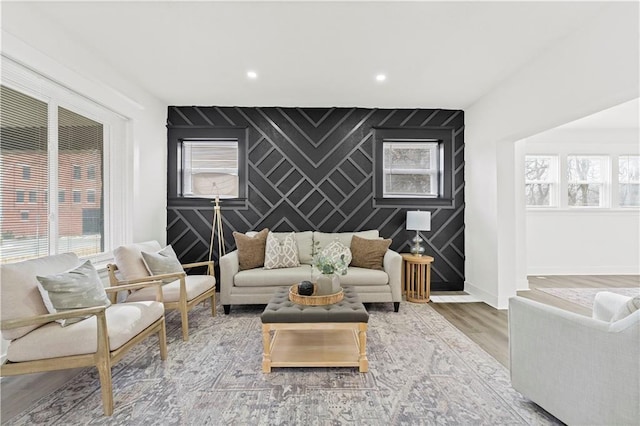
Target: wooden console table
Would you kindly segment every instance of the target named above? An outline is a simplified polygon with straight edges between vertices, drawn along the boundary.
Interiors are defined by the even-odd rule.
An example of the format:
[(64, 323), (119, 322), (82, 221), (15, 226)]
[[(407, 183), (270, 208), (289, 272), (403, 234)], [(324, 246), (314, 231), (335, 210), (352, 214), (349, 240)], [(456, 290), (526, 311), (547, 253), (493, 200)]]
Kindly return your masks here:
[(417, 256), (407, 253), (401, 253), (404, 261), (403, 274), (403, 291), (406, 296), (406, 300), (410, 302), (421, 303), (427, 303), (430, 299), (430, 290), (431, 264), (435, 259), (430, 256)]

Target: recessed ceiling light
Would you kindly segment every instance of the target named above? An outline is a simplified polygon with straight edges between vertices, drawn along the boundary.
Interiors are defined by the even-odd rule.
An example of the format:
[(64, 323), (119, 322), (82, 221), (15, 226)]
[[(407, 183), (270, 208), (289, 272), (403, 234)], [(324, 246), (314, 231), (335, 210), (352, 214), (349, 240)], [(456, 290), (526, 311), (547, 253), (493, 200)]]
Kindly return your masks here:
[(251, 79), (256, 79), (258, 75), (257, 74), (255, 71), (248, 71), (247, 73), (247, 77)]
[(378, 74), (377, 76), (376, 74), (376, 79), (378, 82), (382, 82), (386, 80), (386, 75), (384, 74)]

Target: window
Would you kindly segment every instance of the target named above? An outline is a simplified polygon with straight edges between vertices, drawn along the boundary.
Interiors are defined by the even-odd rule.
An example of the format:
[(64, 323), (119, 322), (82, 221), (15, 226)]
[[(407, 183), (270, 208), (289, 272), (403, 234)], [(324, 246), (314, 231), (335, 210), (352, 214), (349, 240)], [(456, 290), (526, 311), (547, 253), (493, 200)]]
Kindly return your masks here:
[(441, 128), (378, 128), (374, 130), (374, 207), (419, 207), (438, 206), (449, 207), (453, 206), (453, 146), (454, 140), (453, 129), (443, 127)]
[(553, 207), (557, 205), (558, 168), (557, 170), (558, 160), (558, 156), (534, 155), (527, 155), (525, 158), (525, 189), (526, 205), (529, 207)]
[[(28, 202), (34, 204), (34, 208), (28, 211), (16, 209), (6, 197), (2, 197), (0, 209), (3, 213), (1, 235), (19, 239), (20, 244), (12, 243), (4, 238), (0, 242), (3, 255), (1, 262), (6, 263), (63, 252), (74, 252), (81, 256), (95, 255), (104, 251), (104, 220), (101, 215), (96, 225), (86, 218), (99, 212), (102, 216), (104, 211), (99, 205), (97, 209), (71, 208), (70, 201), (81, 202), (81, 192), (87, 188), (86, 182), (79, 188), (77, 179), (82, 168), (79, 164), (92, 165), (98, 178), (89, 188), (102, 192), (102, 184), (99, 171), (103, 168), (104, 132), (103, 124), (75, 111), (62, 107), (51, 97), (39, 95), (36, 89), (32, 90), (21, 85), (10, 87), (5, 84), (4, 75), (1, 90), (0, 127), (0, 176), (5, 190), (16, 192), (16, 202), (23, 203), (28, 191)], [(21, 179), (29, 179), (30, 190), (16, 189), (14, 183)], [(47, 196), (48, 189), (59, 195), (53, 200)], [(66, 197), (66, 191), (72, 191), (73, 201)], [(54, 124), (50, 122), (53, 116), (56, 120)], [(55, 139), (51, 134), (52, 128), (55, 132)], [(56, 175), (53, 181), (49, 178)]]
[(96, 167), (93, 165), (91, 165), (87, 167), (87, 179), (91, 180), (95, 180), (96, 178)]
[(81, 167), (77, 165), (74, 165), (73, 168), (73, 179), (77, 180), (81, 179), (81, 175), (82, 175), (81, 171)]
[(96, 201), (96, 195), (95, 190), (87, 190), (86, 199), (88, 204), (89, 203), (95, 203)]
[(168, 202), (170, 206), (195, 206), (212, 207), (211, 200), (217, 196), (224, 200), (224, 206), (228, 207), (247, 208), (248, 181), (247, 176), (248, 154), (247, 150), (248, 138), (248, 129), (244, 127), (211, 127), (207, 126), (192, 128), (168, 125), (168, 180), (167, 184)]
[(438, 165), (438, 142), (405, 142), (383, 141), (383, 197), (387, 198), (408, 197), (416, 198), (437, 197), (438, 193), (438, 180), (439, 176)]
[(588, 156), (568, 155), (567, 160), (568, 206), (573, 207), (606, 207), (608, 203), (607, 190), (606, 184), (608, 175), (608, 157), (600, 156)]
[(640, 156), (636, 155), (628, 155), (624, 156), (619, 156), (618, 163), (619, 201), (619, 205), (622, 207), (636, 207), (640, 206)]
[(183, 197), (192, 197), (213, 198), (217, 195), (221, 198), (238, 198), (240, 186), (238, 164), (238, 141), (232, 140), (216, 140), (194, 141), (185, 140), (182, 144), (182, 150), (181, 154), (183, 161), (182, 169)]

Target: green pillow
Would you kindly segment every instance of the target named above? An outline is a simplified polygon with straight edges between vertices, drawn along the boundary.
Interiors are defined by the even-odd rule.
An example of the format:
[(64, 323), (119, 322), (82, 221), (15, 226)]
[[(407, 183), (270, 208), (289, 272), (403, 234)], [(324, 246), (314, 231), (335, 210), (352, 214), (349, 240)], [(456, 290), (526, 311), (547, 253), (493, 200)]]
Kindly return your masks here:
[[(157, 252), (153, 253), (142, 251), (141, 253), (145, 266), (151, 275), (160, 275), (173, 273), (184, 272), (184, 270), (176, 254), (171, 245), (169, 245)], [(174, 282), (177, 278), (168, 278), (163, 280), (164, 283)]]
[[(71, 310), (99, 306), (109, 306), (111, 303), (107, 296), (102, 283), (96, 270), (89, 260), (72, 270), (61, 273), (45, 276), (36, 276), (38, 283), (38, 287), (45, 305), (49, 313), (54, 313)], [(77, 318), (57, 320), (63, 327), (80, 321), (89, 316), (82, 316)]]

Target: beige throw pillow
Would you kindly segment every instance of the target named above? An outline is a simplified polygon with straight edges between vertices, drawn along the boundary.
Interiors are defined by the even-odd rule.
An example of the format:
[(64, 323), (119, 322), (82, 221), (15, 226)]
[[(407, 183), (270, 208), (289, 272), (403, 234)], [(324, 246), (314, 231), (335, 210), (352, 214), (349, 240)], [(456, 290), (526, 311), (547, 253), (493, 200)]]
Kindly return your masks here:
[(346, 265), (349, 265), (352, 260), (352, 254), (350, 248), (345, 245), (339, 241), (332, 241), (321, 251), (320, 255), (334, 262), (338, 262), (344, 255), (344, 261)]
[(264, 261), (264, 269), (272, 269), (292, 267), (296, 267), (300, 265), (298, 257), (298, 251), (295, 234), (294, 232), (289, 233), (283, 237), (277, 237), (273, 232), (269, 232), (266, 241)]
[(238, 232), (233, 232), (233, 234), (238, 252), (239, 266), (240, 270), (252, 269), (262, 267), (264, 263), (266, 241), (269, 230), (266, 228), (253, 236), (249, 236)]
[[(81, 265), (71, 270), (61, 273), (44, 276), (36, 276), (40, 293), (49, 313), (54, 313), (71, 310), (99, 306), (109, 306), (111, 303), (107, 296), (102, 283), (96, 270), (88, 259)], [(75, 318), (57, 320), (63, 327), (84, 320), (86, 316)]]
[(635, 296), (626, 302), (614, 315), (611, 320), (611, 322), (617, 321), (626, 317), (636, 311), (640, 309), (640, 296)]
[(392, 242), (392, 239), (365, 239), (354, 235), (351, 241), (351, 248), (352, 257), (351, 266), (370, 269), (383, 270), (383, 261), (385, 254)]

